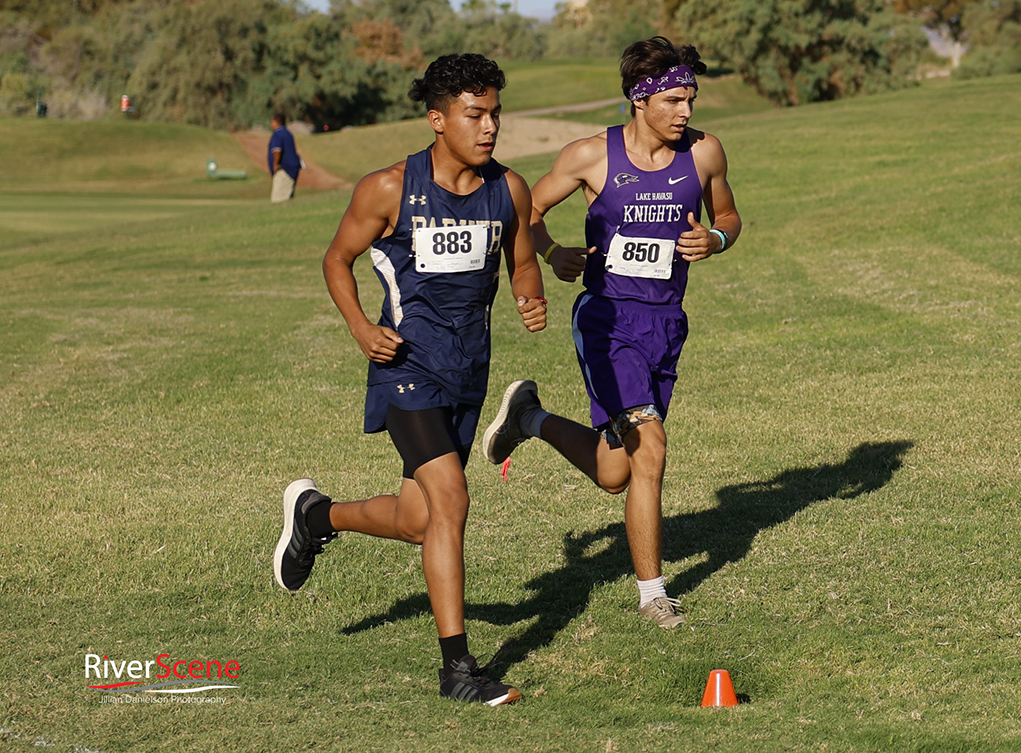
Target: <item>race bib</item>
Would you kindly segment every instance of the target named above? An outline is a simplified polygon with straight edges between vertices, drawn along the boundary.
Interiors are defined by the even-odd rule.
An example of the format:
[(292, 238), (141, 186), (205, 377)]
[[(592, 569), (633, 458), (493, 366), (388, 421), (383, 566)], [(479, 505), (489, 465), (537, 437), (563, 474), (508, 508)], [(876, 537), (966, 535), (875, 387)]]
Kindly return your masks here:
[(480, 270), (484, 268), (488, 247), (488, 230), (486, 226), (476, 224), (472, 225), (426, 227), (415, 228), (413, 236), (416, 270), (425, 273), (454, 273)]
[(622, 276), (658, 279), (670, 279), (672, 272), (672, 264), (676, 242), (674, 240), (654, 238), (632, 238), (615, 234), (610, 243), (605, 264), (606, 271)]

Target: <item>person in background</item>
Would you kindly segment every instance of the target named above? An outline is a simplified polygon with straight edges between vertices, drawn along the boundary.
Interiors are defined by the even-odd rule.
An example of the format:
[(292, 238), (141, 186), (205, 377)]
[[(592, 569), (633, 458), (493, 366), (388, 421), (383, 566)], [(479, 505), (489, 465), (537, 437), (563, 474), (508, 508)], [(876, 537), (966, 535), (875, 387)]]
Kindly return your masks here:
[(268, 163), (272, 181), (271, 201), (275, 203), (288, 200), (293, 197), (295, 186), (302, 164), (301, 160), (297, 152), (293, 136), (286, 128), (286, 116), (280, 112), (272, 116), (271, 125), (273, 129), (268, 148)]

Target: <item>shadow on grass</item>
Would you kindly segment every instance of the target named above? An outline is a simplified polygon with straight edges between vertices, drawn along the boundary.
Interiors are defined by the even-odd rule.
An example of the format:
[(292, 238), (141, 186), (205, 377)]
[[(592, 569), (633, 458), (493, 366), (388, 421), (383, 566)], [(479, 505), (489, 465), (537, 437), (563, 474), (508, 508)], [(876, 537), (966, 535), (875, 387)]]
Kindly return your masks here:
[[(913, 442), (861, 443), (842, 463), (786, 470), (767, 480), (724, 487), (717, 491), (719, 506), (705, 511), (664, 518), (663, 561), (678, 562), (706, 553), (706, 559), (671, 579), (667, 591), (676, 598), (690, 592), (726, 564), (744, 559), (758, 533), (784, 522), (816, 502), (833, 499), (848, 500), (879, 489), (889, 483)], [(633, 574), (624, 523), (620, 522), (584, 534), (569, 533), (564, 537), (565, 565), (532, 580), (525, 587), (534, 594), (522, 603), (466, 604), (466, 617), (495, 624), (512, 624), (528, 620), (534, 620), (520, 635), (507, 641), (496, 654), (488, 675), (498, 680), (508, 666), (522, 661), (528, 654), (549, 644), (571, 621), (587, 609), (594, 587)], [(428, 595), (420, 594), (397, 602), (386, 614), (370, 617), (341, 631), (349, 635), (388, 622), (414, 617), (429, 611)]]

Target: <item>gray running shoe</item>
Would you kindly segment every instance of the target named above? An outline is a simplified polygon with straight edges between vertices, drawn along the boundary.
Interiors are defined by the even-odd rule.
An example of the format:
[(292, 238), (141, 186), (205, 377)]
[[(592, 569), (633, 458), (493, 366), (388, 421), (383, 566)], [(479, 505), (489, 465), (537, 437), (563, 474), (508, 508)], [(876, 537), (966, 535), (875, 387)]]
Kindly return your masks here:
[(514, 702), (523, 697), (518, 689), (490, 679), (483, 674), (485, 667), (479, 667), (475, 658), (469, 654), (458, 661), (452, 661), (450, 668), (439, 670), (440, 686), (440, 695), (451, 699), (472, 702), (481, 702), (493, 707)]
[(526, 413), (534, 408), (542, 408), (538, 397), (536, 382), (529, 380), (514, 381), (505, 391), (499, 411), (495, 419), (486, 430), (483, 437), (483, 447), (485, 456), (492, 464), (499, 464), (506, 460), (517, 446), (530, 438), (521, 431), (520, 420)]
[(283, 495), (283, 528), (274, 553), (274, 573), (276, 581), (281, 587), (290, 591), (297, 591), (310, 575), (316, 556), (322, 552), (324, 546), (336, 537), (335, 533), (321, 538), (313, 537), (309, 531), (306, 518), (309, 509), (316, 504), (329, 503), (331, 499), (319, 493), (313, 479), (294, 480), (286, 489)]
[(639, 608), (639, 614), (651, 620), (661, 627), (667, 629), (686, 623), (686, 619), (681, 612), (681, 601), (663, 596), (654, 599), (645, 605)]

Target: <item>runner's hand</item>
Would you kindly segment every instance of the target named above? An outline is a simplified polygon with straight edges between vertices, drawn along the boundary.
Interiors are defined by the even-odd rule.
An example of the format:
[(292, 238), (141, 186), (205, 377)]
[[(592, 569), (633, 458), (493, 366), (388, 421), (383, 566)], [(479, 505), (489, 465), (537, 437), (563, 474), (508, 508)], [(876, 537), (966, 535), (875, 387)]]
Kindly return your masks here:
[(526, 298), (522, 296), (517, 299), (517, 303), (519, 312), (527, 329), (531, 332), (536, 332), (546, 328), (546, 312), (547, 306), (543, 298)]
[(550, 257), (550, 263), (557, 277), (566, 282), (574, 282), (583, 271), (588, 256), (596, 251), (596, 247), (584, 248), (560, 246), (553, 251)]
[(720, 242), (716, 235), (711, 234), (708, 229), (697, 221), (693, 213), (689, 212), (688, 221), (692, 229), (681, 234), (676, 246), (676, 250), (685, 261), (693, 262), (705, 259), (721, 249), (715, 248)]
[(356, 332), (351, 332), (368, 359), (376, 363), (386, 363), (393, 360), (400, 345), (404, 342), (402, 337), (395, 331), (387, 327), (379, 325), (370, 325)]

